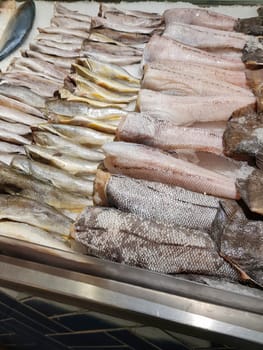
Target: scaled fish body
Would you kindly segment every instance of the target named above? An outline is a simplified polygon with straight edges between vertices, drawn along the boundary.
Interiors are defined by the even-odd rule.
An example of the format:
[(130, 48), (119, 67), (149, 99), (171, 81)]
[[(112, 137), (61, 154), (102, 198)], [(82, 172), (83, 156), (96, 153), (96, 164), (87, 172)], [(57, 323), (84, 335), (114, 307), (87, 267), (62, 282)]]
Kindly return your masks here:
[(95, 179), (93, 200), (95, 205), (106, 206), (111, 206), (126, 212), (131, 212), (147, 220), (152, 220), (170, 226), (178, 225), (190, 228), (200, 229), (209, 231), (216, 214), (219, 204), (218, 198), (189, 191), (179, 187), (166, 185), (161, 183), (135, 179), (118, 175), (114, 175), (98, 170)]
[(239, 198), (235, 185), (235, 179), (224, 176), (203, 168), (197, 165), (175, 158), (168, 154), (153, 148), (147, 146), (122, 142), (112, 142), (102, 146), (106, 156), (104, 163), (105, 167), (114, 174), (121, 174), (140, 179), (146, 179), (150, 181), (155, 181), (167, 184), (179, 186), (195, 192), (205, 193), (220, 197), (231, 198)]
[(123, 117), (117, 129), (116, 136), (117, 140), (144, 144), (150, 146), (159, 148), (168, 151), (174, 151), (177, 149), (191, 149), (216, 153), (221, 155), (223, 151), (222, 137), (224, 132), (192, 127), (188, 128), (188, 127), (177, 126), (171, 122), (166, 120), (162, 120), (143, 113), (134, 113), (130, 112), (126, 117)]
[(219, 207), (217, 215), (213, 224), (212, 234), (215, 241), (221, 254), (229, 259), (236, 264), (259, 284), (263, 285), (263, 222), (259, 220), (255, 221), (247, 219), (241, 208), (235, 201), (223, 201)]
[(20, 6), (10, 19), (8, 23), (4, 33), (1, 38), (0, 43), (0, 61), (2, 60), (22, 44), (32, 27), (35, 15), (35, 5), (33, 0), (27, 0)]
[(72, 249), (65, 243), (58, 240), (55, 235), (48, 232), (43, 229), (33, 226), (29, 224), (20, 222), (4, 221), (0, 221), (0, 236), (3, 236), (20, 240), (35, 244), (65, 251), (72, 251)]
[(225, 96), (175, 96), (145, 89), (140, 90), (137, 102), (139, 108), (141, 112), (147, 112), (157, 116), (161, 119), (169, 120), (178, 125), (189, 125), (195, 122), (219, 121), (228, 120), (233, 112), (238, 109), (256, 106), (255, 105), (256, 100), (254, 96), (237, 95)]
[(139, 218), (136, 214), (125, 213), (113, 208), (96, 208), (87, 208), (79, 217), (75, 223), (72, 234), (75, 239), (87, 247), (88, 253), (99, 257), (130, 265), (136, 266), (163, 273), (195, 273), (218, 276), (233, 279), (237, 279), (237, 274), (233, 268), (218, 255), (213, 242), (209, 235), (205, 232), (183, 228), (177, 226), (173, 228), (162, 225), (162, 224)]
[(144, 62), (148, 62), (164, 60), (176, 60), (193, 63), (191, 62), (232, 70), (244, 70), (245, 66), (240, 59), (239, 64), (236, 60), (226, 59), (227, 58), (222, 59), (216, 55), (181, 43), (177, 41), (164, 37), (154, 35), (146, 45), (144, 51), (143, 58)]
[(27, 198), (20, 196), (14, 196), (0, 194), (0, 219), (6, 219), (19, 222), (26, 223), (51, 232), (57, 233), (62, 236), (68, 236), (72, 225), (72, 220), (68, 218), (55, 209), (47, 205), (42, 204), (38, 201)]

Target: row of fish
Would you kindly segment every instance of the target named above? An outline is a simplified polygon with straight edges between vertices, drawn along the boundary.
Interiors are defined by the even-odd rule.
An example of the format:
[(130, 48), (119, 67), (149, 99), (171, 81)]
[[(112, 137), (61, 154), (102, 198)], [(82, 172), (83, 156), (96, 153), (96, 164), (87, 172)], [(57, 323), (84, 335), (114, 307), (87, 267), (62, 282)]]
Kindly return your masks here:
[(75, 221), (72, 237), (85, 246), (88, 254), (164, 273), (193, 273), (221, 277), (236, 281), (252, 281), (256, 285), (263, 285), (263, 234), (261, 222), (262, 206), (261, 194), (262, 190), (261, 171), (255, 168), (254, 157), (260, 167), (262, 160), (262, 136), (260, 104), (261, 71), (248, 71), (242, 60), (242, 51), (246, 45), (260, 46), (258, 38), (234, 32), (238, 19), (199, 9), (171, 9), (164, 13), (164, 31), (162, 35), (155, 33), (144, 48), (143, 57), (144, 71), (135, 112), (128, 112), (121, 120), (116, 131), (116, 141), (104, 145), (104, 171), (100, 169), (96, 174), (93, 201), (101, 208), (87, 207)]

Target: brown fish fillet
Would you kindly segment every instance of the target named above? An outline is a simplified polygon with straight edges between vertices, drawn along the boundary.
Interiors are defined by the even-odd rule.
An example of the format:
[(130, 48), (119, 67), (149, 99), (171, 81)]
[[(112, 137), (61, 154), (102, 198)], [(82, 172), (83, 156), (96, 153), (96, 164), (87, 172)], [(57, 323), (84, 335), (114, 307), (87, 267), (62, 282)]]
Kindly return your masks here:
[(182, 187), (195, 192), (211, 194), (217, 196), (227, 198), (238, 198), (239, 196), (235, 187), (235, 179), (224, 176), (203, 168), (197, 165), (181, 160), (161, 151), (144, 145), (134, 144), (123, 142), (111, 142), (106, 144), (102, 147), (106, 155), (104, 162), (105, 167), (112, 173), (125, 175), (140, 179), (146, 179), (150, 181), (155, 181)]
[(94, 187), (94, 204), (102, 206), (111, 206), (126, 212), (130, 212), (135, 214), (142, 218), (162, 223), (171, 226), (177, 225), (195, 229), (210, 230), (211, 226), (216, 214), (219, 204), (218, 198), (189, 191), (179, 187), (166, 185), (160, 183), (134, 179), (127, 177), (118, 175), (114, 175), (98, 170), (96, 175)]
[(263, 189), (263, 172), (259, 170), (255, 169), (246, 179), (237, 179), (237, 187), (240, 193), (241, 197), (245, 202), (251, 211), (263, 215), (263, 195), (262, 197)]
[(236, 60), (226, 59), (222, 59), (216, 55), (181, 43), (177, 41), (165, 37), (161, 37), (155, 34), (146, 45), (144, 51), (143, 58), (144, 62), (148, 62), (164, 60), (179, 60), (187, 62), (191, 62), (232, 70), (244, 70), (245, 66), (241, 60), (237, 64)]
[(233, 279), (237, 279), (237, 273), (227, 262), (218, 255), (213, 241), (207, 233), (200, 231), (177, 227), (172, 228), (148, 220), (144, 220), (133, 214), (125, 213), (113, 208), (100, 208), (88, 207), (79, 217), (74, 225), (72, 236), (87, 247), (88, 253), (93, 255), (122, 263), (140, 267), (159, 272), (172, 274), (179, 273), (193, 273), (211, 275)]
[(144, 113), (135, 113), (131, 112), (125, 117), (123, 117), (117, 129), (116, 138), (118, 140), (137, 143), (141, 143), (146, 145), (159, 148), (168, 151), (174, 151), (177, 149), (191, 149), (212, 152), (218, 154), (222, 154), (223, 150), (222, 138), (223, 132), (219, 130), (217, 131), (192, 127), (181, 127), (176, 125), (169, 121), (156, 118)]
[(259, 284), (263, 286), (263, 221), (256, 221), (248, 220), (242, 210), (236, 202), (232, 201), (222, 201), (214, 222), (212, 231), (214, 239), (216, 242), (220, 253), (230, 259), (237, 264), (251, 277)]
[(138, 107), (141, 112), (147, 112), (162, 119), (168, 120), (178, 125), (189, 125), (195, 122), (219, 121), (228, 120), (234, 111), (241, 108), (248, 108), (255, 106), (256, 100), (254, 96), (235, 95), (227, 96), (175, 96), (145, 89), (141, 89), (139, 93), (137, 103)]
[(209, 28), (212, 28), (220, 30), (233, 31), (233, 28), (236, 21), (236, 18), (226, 15), (209, 10), (200, 8), (172, 8), (174, 9), (169, 9), (165, 11), (163, 15), (166, 24), (176, 22), (189, 24), (201, 26)]
[(201, 76), (195, 73), (195, 70), (191, 71), (191, 68), (187, 66), (187, 70), (181, 71), (178, 68), (173, 71), (151, 63), (144, 66), (144, 76), (141, 84), (141, 88), (157, 91), (162, 91), (169, 94), (181, 96), (187, 95), (196, 96), (207, 96), (228, 95), (239, 94), (247, 96), (253, 96), (252, 92), (245, 88), (239, 87), (235, 85), (218, 79), (214, 76), (211, 75)]

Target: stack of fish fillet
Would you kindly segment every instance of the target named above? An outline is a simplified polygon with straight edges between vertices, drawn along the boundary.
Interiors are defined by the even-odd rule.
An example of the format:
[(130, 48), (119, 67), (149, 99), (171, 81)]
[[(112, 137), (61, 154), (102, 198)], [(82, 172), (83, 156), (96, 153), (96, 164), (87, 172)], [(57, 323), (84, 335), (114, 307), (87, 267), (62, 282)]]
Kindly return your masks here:
[[(63, 242), (59, 242), (56, 238), (63, 241), (68, 239), (71, 224), (78, 213), (92, 203), (93, 181), (99, 162), (105, 158), (100, 148), (106, 142), (113, 140), (117, 122), (121, 116), (126, 114), (126, 109), (132, 109), (139, 89), (139, 81), (119, 65), (129, 65), (129, 69), (138, 73), (138, 67), (136, 63), (141, 61), (142, 49), (133, 47), (137, 37), (136, 28), (137, 24), (130, 24), (130, 31), (119, 32), (116, 28), (112, 30), (110, 35), (120, 35), (120, 42), (103, 34), (104, 29), (96, 24), (90, 33), (91, 17), (56, 4), (50, 27), (41, 29), (34, 43), (9, 65), (7, 72), (1, 74), (0, 91), (0, 116), (3, 121), (0, 128), (2, 144), (1, 166), (1, 194), (0, 230), (2, 234), (62, 249), (69, 249)], [(149, 19), (145, 26), (152, 26), (148, 33), (142, 35), (144, 43), (148, 40), (155, 27), (159, 27), (162, 21), (161, 16), (153, 15), (153, 20)], [(100, 9), (100, 16), (105, 16), (116, 10), (102, 5)], [(29, 214), (24, 216), (20, 207), (27, 208)], [(58, 90), (58, 98), (53, 98), (54, 93)], [(143, 21), (134, 16), (141, 26)], [(88, 51), (91, 44), (92, 52)]]
[[(97, 172), (95, 183), (94, 202), (101, 207), (87, 207), (75, 222), (73, 237), (87, 247), (87, 252), (100, 257), (165, 273), (193, 273), (227, 278), (231, 280), (253, 280), (255, 284), (263, 284), (263, 235), (261, 195), (254, 193), (262, 189), (261, 172), (255, 168), (250, 155), (255, 155), (256, 149), (251, 152), (251, 143), (263, 149), (262, 118), (257, 110), (261, 104), (256, 102), (257, 88), (253, 93), (249, 87), (262, 84), (261, 72), (248, 72), (242, 58), (244, 45), (260, 43), (258, 38), (233, 31), (235, 18), (196, 8), (192, 9), (171, 9), (164, 12), (165, 28), (163, 35), (153, 35), (143, 51), (144, 74), (137, 102), (137, 112), (129, 112), (122, 119), (117, 129), (117, 141), (102, 146), (105, 153), (104, 169)], [(244, 202), (239, 206), (235, 200), (242, 198), (248, 203), (252, 193), (258, 204), (244, 210)], [(232, 147), (230, 152), (225, 140), (228, 132), (233, 132), (229, 141)], [(243, 152), (234, 152), (243, 141)], [(252, 183), (258, 188), (251, 193)], [(227, 157), (231, 153), (235, 159)]]

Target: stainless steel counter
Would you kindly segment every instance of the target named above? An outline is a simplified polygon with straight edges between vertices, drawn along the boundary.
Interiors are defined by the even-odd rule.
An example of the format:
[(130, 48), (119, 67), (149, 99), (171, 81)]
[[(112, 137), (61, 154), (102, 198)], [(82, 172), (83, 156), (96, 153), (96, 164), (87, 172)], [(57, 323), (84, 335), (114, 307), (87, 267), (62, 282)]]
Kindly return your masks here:
[(237, 290), (224, 290), (177, 278), (109, 262), (86, 256), (51, 250), (43, 247), (36, 250), (34, 245), (17, 241), (14, 249), (13, 239), (2, 239), (0, 261), (0, 285), (36, 295), (85, 308), (91, 308), (98, 311), (171, 330), (175, 328), (181, 332), (209, 339), (219, 339), (222, 344), (237, 345), (241, 349), (263, 349), (263, 314), (262, 291), (256, 291), (252, 293), (245, 287), (242, 296)]

